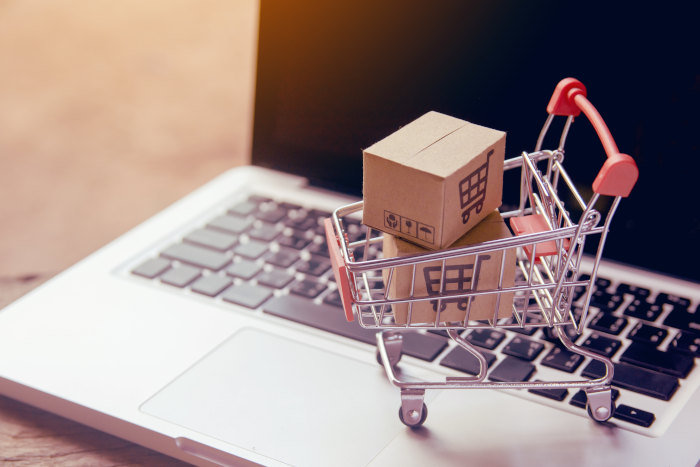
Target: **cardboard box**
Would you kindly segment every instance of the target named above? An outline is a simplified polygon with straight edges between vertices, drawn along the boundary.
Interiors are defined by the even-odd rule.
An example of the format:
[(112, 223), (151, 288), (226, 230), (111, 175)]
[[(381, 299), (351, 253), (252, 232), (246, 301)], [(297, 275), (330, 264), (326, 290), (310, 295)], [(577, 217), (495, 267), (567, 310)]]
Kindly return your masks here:
[[(446, 291), (467, 290), (492, 290), (498, 288), (503, 250), (479, 255), (477, 264), (473, 255), (446, 260)], [(451, 248), (455, 248), (482, 243), (486, 241), (512, 237), (510, 232), (498, 211), (493, 211), (484, 220), (457, 241)], [(440, 291), (440, 279), (442, 268), (442, 259), (431, 262), (417, 264), (413, 297), (429, 297)], [(410, 296), (413, 269), (413, 265), (394, 268), (393, 277), (386, 291), (389, 299), (404, 299)], [(386, 233), (383, 242), (384, 258), (398, 257), (429, 252), (430, 251)], [(493, 320), (498, 294), (485, 294), (472, 298), (469, 320)], [(434, 323), (436, 318), (437, 300), (414, 302), (411, 312), (411, 324), (422, 323)], [(465, 320), (466, 299), (450, 299), (442, 302), (443, 307), (440, 317), (440, 322), (457, 322)], [(502, 287), (511, 287), (514, 283), (516, 257), (514, 249), (509, 249), (504, 251), (506, 256), (504, 267)], [(513, 293), (501, 293), (498, 305), (498, 318), (510, 317), (512, 312)], [(393, 305), (395, 319), (398, 324), (405, 324), (408, 319), (408, 303)], [(386, 286), (389, 274), (387, 268), (383, 272), (383, 278)]]
[(452, 244), (492, 211), (500, 206), (502, 201), (502, 179), (505, 148), (505, 133), (436, 112), (429, 112), (363, 151), (363, 223), (370, 226), (430, 249), (443, 249)]

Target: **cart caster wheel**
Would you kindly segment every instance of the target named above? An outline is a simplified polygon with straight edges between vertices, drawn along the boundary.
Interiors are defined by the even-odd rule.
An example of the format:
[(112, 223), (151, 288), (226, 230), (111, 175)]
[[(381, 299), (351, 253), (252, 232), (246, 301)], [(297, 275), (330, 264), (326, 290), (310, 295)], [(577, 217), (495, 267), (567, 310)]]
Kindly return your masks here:
[(594, 414), (589, 404), (586, 404), (586, 409), (589, 416), (592, 420), (599, 423), (603, 423), (607, 422), (611, 418), (612, 418), (615, 412), (616, 407), (614, 401), (611, 404), (611, 409), (609, 414), (606, 408), (600, 407), (597, 414)]
[(422, 412), (420, 415), (414, 410), (409, 412), (415, 414), (415, 419), (410, 420), (406, 420), (404, 417), (402, 408), (399, 406), (399, 418), (403, 424), (411, 428), (417, 428), (421, 426), (425, 421), (427, 417), (427, 407), (424, 402), (422, 405)]

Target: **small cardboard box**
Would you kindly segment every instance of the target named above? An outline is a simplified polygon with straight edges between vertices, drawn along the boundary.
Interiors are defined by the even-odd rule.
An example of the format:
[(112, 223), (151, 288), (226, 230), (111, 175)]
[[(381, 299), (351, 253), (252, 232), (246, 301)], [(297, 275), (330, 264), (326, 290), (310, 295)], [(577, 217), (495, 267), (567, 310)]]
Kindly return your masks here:
[[(475, 255), (453, 258), (446, 261), (445, 283), (444, 288), (445, 292), (491, 290), (498, 288), (501, 265), (504, 249), (479, 255), (477, 265)], [(513, 292), (474, 296), (471, 301), (469, 320), (492, 320), (498, 303), (498, 318), (511, 317), (513, 298)], [(480, 243), (491, 240), (512, 237), (510, 232), (498, 211), (492, 211), (485, 219), (456, 242), (451, 248), (461, 247)], [(442, 259), (431, 262), (417, 264), (413, 294), (415, 298), (433, 296), (439, 292), (442, 267)], [(396, 267), (386, 291), (389, 299), (407, 299), (410, 295), (413, 270), (413, 265)], [(384, 258), (401, 257), (430, 251), (386, 233), (383, 242)], [(414, 301), (411, 312), (411, 323), (435, 323), (438, 300)], [(464, 320), (468, 299), (448, 299), (443, 301), (440, 322), (459, 322)], [(515, 249), (506, 249), (504, 266), (502, 287), (513, 287), (516, 261)], [(398, 324), (406, 324), (408, 317), (408, 303), (393, 305), (395, 319)], [(389, 278), (388, 268), (382, 271), (385, 285)]]
[(500, 206), (502, 201), (502, 179), (505, 148), (505, 133), (436, 112), (429, 112), (363, 151), (363, 223), (381, 231), (390, 233), (429, 249), (443, 249), (452, 244), (492, 211)]

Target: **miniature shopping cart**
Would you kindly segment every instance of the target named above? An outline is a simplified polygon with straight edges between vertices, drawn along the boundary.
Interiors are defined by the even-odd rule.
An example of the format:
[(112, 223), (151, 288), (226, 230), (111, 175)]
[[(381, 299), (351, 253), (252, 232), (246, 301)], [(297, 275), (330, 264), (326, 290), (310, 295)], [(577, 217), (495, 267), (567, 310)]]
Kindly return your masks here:
[(480, 166), (469, 175), (462, 180), (459, 184), (461, 208), (465, 210), (462, 213), (462, 218), (463, 224), (467, 224), (471, 213), (474, 209), (478, 215), (482, 210), (486, 195), (486, 190), (488, 175), (489, 161), (495, 150), (490, 150), (487, 154), (486, 162)]
[[(558, 84), (547, 108), (549, 115), (541, 132), (534, 152), (504, 161), (504, 171), (520, 171), (520, 204), (500, 214), (510, 225), (516, 236), (457, 248), (393, 258), (369, 259), (369, 249), (382, 250), (382, 233), (368, 227), (364, 240), (350, 241), (344, 228), (364, 209), (362, 201), (339, 208), (325, 224), (331, 259), (347, 320), (357, 320), (362, 327), (382, 330), (377, 335), (377, 353), (391, 383), (401, 389), (400, 420), (408, 426), (420, 426), (428, 415), (424, 399), (426, 389), (451, 388), (533, 389), (580, 388), (586, 392), (588, 413), (596, 421), (608, 420), (614, 412), (611, 389), (614, 367), (609, 359), (574, 344), (570, 337), (583, 330), (603, 248), (612, 218), (621, 198), (628, 196), (637, 179), (638, 171), (632, 158), (619, 152), (605, 123), (586, 97), (585, 87), (575, 79), (567, 78)], [(466, 329), (481, 328), (521, 329), (542, 326), (570, 351), (601, 362), (605, 369), (604, 375), (596, 379), (574, 379), (566, 381), (492, 381), (486, 379), (488, 366), (483, 355), (459, 333)], [(469, 352), (478, 362), (478, 374), (448, 377), (439, 381), (403, 381), (396, 367), (402, 356), (402, 330), (445, 330), (455, 344)], [(574, 117), (582, 111), (588, 117), (602, 142), (607, 159), (592, 185), (593, 193), (588, 202), (582, 198), (563, 166), (564, 143)], [(555, 116), (567, 116), (557, 150), (541, 150), (543, 141)], [(488, 257), (496, 263), (496, 281), (485, 287), (477, 282), (479, 264)], [(495, 304), (487, 316), (476, 319), (477, 303), (488, 299)], [(400, 272), (410, 280), (405, 294), (392, 293)], [(593, 247), (591, 267), (583, 274), (585, 244)], [(467, 279), (467, 268), (460, 271), (452, 266), (460, 261), (475, 265), (470, 271), (476, 277)], [(417, 311), (426, 301), (435, 303), (429, 319)], [(595, 208), (601, 196), (610, 201), (600, 211)], [(422, 293), (420, 269), (430, 287)], [(448, 313), (444, 305), (450, 303), (460, 311)], [(505, 318), (502, 311), (504, 301), (507, 305)], [(362, 252), (362, 257), (354, 258), (355, 251)]]

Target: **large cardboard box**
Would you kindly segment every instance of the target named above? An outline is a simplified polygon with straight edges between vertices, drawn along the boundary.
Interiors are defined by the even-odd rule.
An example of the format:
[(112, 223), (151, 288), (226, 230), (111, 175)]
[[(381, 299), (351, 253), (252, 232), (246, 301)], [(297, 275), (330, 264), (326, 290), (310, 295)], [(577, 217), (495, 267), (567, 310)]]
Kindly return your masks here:
[(492, 211), (500, 206), (502, 201), (503, 168), (505, 149), (505, 133), (436, 112), (429, 112), (363, 151), (363, 223), (367, 225), (430, 249), (443, 249), (452, 244)]
[[(479, 255), (478, 259), (473, 255), (446, 260), (445, 292), (498, 289), (503, 250), (493, 252)], [(482, 243), (486, 241), (512, 237), (510, 232), (498, 211), (492, 211), (485, 219), (456, 242), (451, 248), (455, 248)], [(510, 317), (512, 312), (513, 293), (501, 293), (499, 294), (486, 294), (473, 297), (470, 307), (469, 320), (492, 320), (498, 303), (498, 318)], [(439, 292), (442, 269), (442, 260), (417, 264), (413, 297), (430, 297)], [(396, 267), (386, 291), (389, 299), (405, 299), (410, 297), (413, 265)], [(386, 233), (383, 242), (384, 258), (390, 258), (430, 252), (430, 251)], [(422, 323), (435, 323), (438, 300), (414, 301), (411, 313), (411, 324)], [(449, 299), (443, 301), (440, 322), (458, 322), (464, 320), (468, 301), (464, 299)], [(502, 287), (511, 287), (514, 283), (516, 260), (515, 249), (506, 249), (504, 265)], [(408, 320), (408, 303), (393, 304), (396, 323), (405, 324)], [(389, 281), (389, 271), (385, 269), (382, 274), (385, 284)]]

